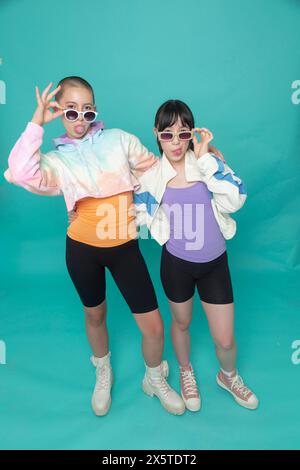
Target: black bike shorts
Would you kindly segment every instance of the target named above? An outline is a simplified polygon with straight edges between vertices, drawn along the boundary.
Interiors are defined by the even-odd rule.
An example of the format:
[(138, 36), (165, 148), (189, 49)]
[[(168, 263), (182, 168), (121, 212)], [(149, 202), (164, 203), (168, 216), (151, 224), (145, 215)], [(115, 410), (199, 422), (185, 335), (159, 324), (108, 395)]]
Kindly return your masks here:
[(105, 300), (106, 292), (105, 268), (108, 268), (112, 276), (132, 313), (144, 313), (149, 312), (158, 308), (157, 300), (153, 285), (145, 262), (139, 247), (138, 239), (131, 240), (121, 245), (112, 247), (97, 247), (80, 242), (72, 239), (67, 234), (66, 241), (66, 263), (69, 274), (84, 306), (91, 307), (101, 304)]
[(169, 300), (177, 303), (186, 301), (194, 295), (196, 285), (201, 300), (208, 303), (215, 304), (227, 304), (233, 302), (233, 293), (230, 273), (228, 263), (227, 253), (226, 251), (214, 260), (208, 262), (200, 263), (187, 261), (177, 257), (168, 252), (164, 244), (162, 251), (161, 258), (161, 269), (160, 267), (161, 280), (165, 293)]

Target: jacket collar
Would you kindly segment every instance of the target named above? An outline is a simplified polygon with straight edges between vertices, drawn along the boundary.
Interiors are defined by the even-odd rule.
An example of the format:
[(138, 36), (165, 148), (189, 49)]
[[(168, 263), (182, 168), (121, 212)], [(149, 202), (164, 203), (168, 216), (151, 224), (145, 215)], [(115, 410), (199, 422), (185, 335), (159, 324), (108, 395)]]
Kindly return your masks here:
[[(199, 168), (197, 164), (197, 158), (192, 150), (187, 150), (185, 157), (185, 177), (188, 182), (198, 181), (202, 180), (201, 173)], [(162, 174), (164, 182), (167, 183), (171, 179), (177, 175), (177, 171), (173, 167), (164, 153), (163, 152), (162, 159)]]
[(102, 132), (103, 128), (104, 130), (104, 125), (103, 121), (96, 121), (91, 124), (91, 125), (89, 130), (85, 136), (81, 139), (72, 139), (68, 137), (66, 133), (61, 136), (57, 138), (53, 139), (54, 146), (57, 148), (60, 145), (70, 144), (73, 145), (77, 145), (83, 142), (83, 141), (90, 140), (93, 142), (93, 136), (97, 133)]

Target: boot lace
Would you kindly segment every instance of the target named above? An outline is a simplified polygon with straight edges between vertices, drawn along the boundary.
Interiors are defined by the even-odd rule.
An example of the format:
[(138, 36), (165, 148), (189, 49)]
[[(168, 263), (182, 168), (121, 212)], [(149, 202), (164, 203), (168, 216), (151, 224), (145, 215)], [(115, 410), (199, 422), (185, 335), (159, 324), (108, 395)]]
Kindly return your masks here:
[(98, 366), (96, 370), (96, 379), (97, 377), (96, 383), (96, 387), (95, 387), (97, 391), (104, 390), (109, 390), (110, 380), (110, 368), (107, 364), (102, 366)]
[(181, 371), (183, 382), (183, 386), (185, 391), (187, 395), (191, 395), (194, 394), (198, 395), (198, 389), (194, 373), (194, 371), (192, 370)]

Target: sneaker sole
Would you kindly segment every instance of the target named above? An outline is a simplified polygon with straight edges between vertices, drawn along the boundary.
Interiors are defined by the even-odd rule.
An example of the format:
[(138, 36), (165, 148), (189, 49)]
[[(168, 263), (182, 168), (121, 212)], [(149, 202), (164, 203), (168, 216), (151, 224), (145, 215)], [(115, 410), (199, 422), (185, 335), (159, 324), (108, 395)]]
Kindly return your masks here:
[(182, 410), (175, 411), (167, 406), (167, 405), (163, 403), (159, 396), (150, 389), (147, 384), (143, 381), (142, 388), (145, 394), (146, 394), (151, 397), (156, 396), (159, 400), (163, 408), (167, 410), (170, 413), (174, 415), (180, 415), (184, 414), (185, 410), (185, 408), (181, 411)]
[(191, 408), (187, 401), (184, 397), (183, 393), (181, 391), (181, 396), (184, 402), (186, 407), (189, 411), (194, 412), (200, 411), (201, 407), (201, 400), (199, 406), (199, 407), (195, 409)]
[(218, 377), (219, 376), (216, 376), (216, 380), (219, 386), (231, 394), (237, 403), (241, 406), (245, 408), (250, 410), (254, 410), (257, 409), (258, 405), (250, 405), (237, 398), (234, 393), (230, 390), (222, 383)]

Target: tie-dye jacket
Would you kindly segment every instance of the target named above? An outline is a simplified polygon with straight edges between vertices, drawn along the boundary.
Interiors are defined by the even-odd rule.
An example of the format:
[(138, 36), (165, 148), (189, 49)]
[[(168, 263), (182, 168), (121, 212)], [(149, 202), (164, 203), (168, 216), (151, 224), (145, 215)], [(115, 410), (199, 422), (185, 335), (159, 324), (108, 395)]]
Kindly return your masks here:
[(42, 195), (64, 195), (67, 211), (71, 211), (75, 206), (77, 200), (86, 197), (105, 197), (136, 189), (139, 185), (137, 177), (156, 163), (158, 159), (142, 145), (138, 138), (131, 134), (119, 129), (104, 129), (103, 122), (99, 121), (92, 124), (88, 133), (81, 139), (71, 139), (64, 135), (59, 138), (54, 139), (55, 149), (46, 153), (39, 151), (43, 141), (44, 128), (29, 121), (25, 130), (14, 146), (8, 158), (8, 168), (3, 175), (7, 181), (22, 187), (31, 192)]

